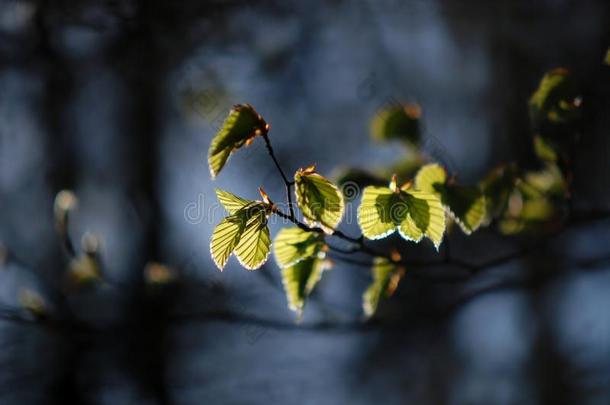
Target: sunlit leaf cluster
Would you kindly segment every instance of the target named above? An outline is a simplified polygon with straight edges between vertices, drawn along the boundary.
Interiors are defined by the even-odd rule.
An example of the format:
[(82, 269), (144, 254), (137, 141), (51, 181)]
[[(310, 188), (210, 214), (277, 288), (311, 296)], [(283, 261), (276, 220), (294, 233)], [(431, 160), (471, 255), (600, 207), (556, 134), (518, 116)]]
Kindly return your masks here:
[[(332, 261), (327, 256), (333, 247), (330, 238), (339, 238), (351, 244), (353, 251), (363, 252), (372, 256), (371, 283), (363, 294), (363, 310), (367, 317), (373, 316), (383, 298), (390, 297), (409, 270), (396, 248), (389, 254), (369, 248), (368, 242), (387, 238), (395, 234), (409, 243), (418, 243), (427, 238), (438, 252), (447, 233), (456, 228), (467, 236), (487, 226), (507, 234), (545, 231), (558, 222), (569, 190), (569, 179), (565, 168), (570, 146), (578, 137), (578, 123), (582, 99), (567, 70), (559, 67), (546, 74), (529, 100), (532, 129), (532, 150), (539, 159), (539, 168), (525, 170), (512, 163), (501, 164), (492, 169), (477, 182), (464, 184), (442, 164), (431, 160), (422, 149), (422, 108), (414, 103), (393, 106), (377, 113), (371, 123), (371, 138), (381, 142), (396, 142), (404, 146), (402, 158), (384, 168), (369, 170), (361, 168), (345, 169), (336, 177), (338, 185), (318, 172), (315, 165), (298, 169), (292, 178), (284, 174), (270, 144), (269, 125), (250, 105), (235, 106), (211, 143), (208, 158), (211, 176), (216, 177), (224, 166), (230, 154), (261, 136), (286, 186), (289, 204), (294, 197), (298, 209), (282, 210), (261, 190), (262, 202), (245, 199), (223, 190), (216, 190), (217, 198), (228, 214), (214, 229), (210, 244), (212, 258), (219, 269), (223, 269), (233, 254), (245, 269), (254, 270), (265, 264), (271, 250), (279, 268), (289, 307), (300, 319), (307, 298), (314, 290), (326, 270), (332, 268)], [(362, 236), (350, 237), (338, 229), (350, 203), (357, 204), (357, 220)], [(280, 230), (272, 243), (267, 220), (273, 215), (277, 215), (293, 224)], [(341, 186), (349, 184), (358, 185), (360, 193), (343, 193)]]

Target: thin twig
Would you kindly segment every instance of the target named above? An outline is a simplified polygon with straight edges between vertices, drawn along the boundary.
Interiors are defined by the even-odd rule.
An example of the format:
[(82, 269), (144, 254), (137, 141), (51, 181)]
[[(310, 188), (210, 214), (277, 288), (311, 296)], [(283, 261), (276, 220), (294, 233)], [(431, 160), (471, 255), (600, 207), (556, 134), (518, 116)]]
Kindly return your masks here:
[(268, 153), (273, 161), (280, 174), (285, 185), (288, 206), (289, 206), (290, 219), (293, 221), (296, 220), (292, 199), (291, 187), (294, 185), (294, 182), (289, 180), (278, 161), (276, 157), (272, 146), (267, 133), (263, 133), (263, 137)]

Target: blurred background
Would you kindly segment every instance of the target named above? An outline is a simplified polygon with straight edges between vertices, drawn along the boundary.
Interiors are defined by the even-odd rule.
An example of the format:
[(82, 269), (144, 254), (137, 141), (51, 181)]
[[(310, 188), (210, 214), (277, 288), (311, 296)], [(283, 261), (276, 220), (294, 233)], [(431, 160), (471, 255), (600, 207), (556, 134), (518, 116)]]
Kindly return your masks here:
[[(610, 209), (610, 68), (602, 63), (610, 42), (610, 4), (606, 0), (480, 1), (425, 0), (295, 1), (190, 0), (179, 2), (154, 0), (60, 1), (0, 0), (0, 298), (0, 404), (371, 404), (610, 404), (610, 261), (600, 259), (610, 255), (610, 220), (577, 224), (536, 249), (534, 254), (488, 268), (462, 283), (431, 283), (406, 279), (372, 322), (363, 322), (360, 295), (370, 281), (368, 269), (339, 262), (319, 283), (298, 326), (287, 307), (277, 266), (271, 260), (258, 272), (247, 272), (233, 258), (222, 274), (213, 266), (208, 247), (213, 226), (221, 219), (213, 191), (216, 186), (253, 200), (261, 184), (275, 201), (284, 198), (283, 184), (260, 139), (234, 155), (216, 180), (210, 180), (206, 159), (209, 143), (233, 104), (251, 102), (272, 126), (270, 135), (279, 160), (288, 172), (315, 163), (320, 173), (331, 176), (342, 167), (372, 168), (400, 158), (401, 150), (391, 143), (375, 144), (369, 136), (369, 121), (389, 101), (417, 102), (422, 107), (423, 149), (466, 182), (475, 182), (496, 165), (510, 161), (535, 168), (527, 101), (545, 72), (561, 65), (573, 72), (586, 95), (584, 135), (575, 152), (573, 204), (583, 209)], [(79, 201), (66, 230), (79, 251), (82, 234), (96, 235), (104, 280), (82, 289), (69, 282), (68, 259), (52, 215), (55, 195), (62, 189), (73, 190)], [(457, 231), (451, 235), (452, 255), (472, 261), (491, 259), (535, 242), (543, 236), (507, 237), (482, 230), (467, 238)], [(353, 208), (342, 228), (347, 234), (358, 235)], [(432, 254), (430, 245), (411, 252), (418, 257)]]

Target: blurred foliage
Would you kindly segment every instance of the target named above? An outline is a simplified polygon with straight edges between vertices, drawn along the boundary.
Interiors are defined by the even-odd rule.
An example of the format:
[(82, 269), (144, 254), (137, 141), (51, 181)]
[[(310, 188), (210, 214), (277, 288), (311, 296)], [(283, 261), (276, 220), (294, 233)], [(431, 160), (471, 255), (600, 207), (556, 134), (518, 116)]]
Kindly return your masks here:
[(310, 295), (314, 288), (321, 278), (324, 271), (330, 269), (332, 264), (329, 260), (324, 258), (324, 254), (312, 256), (288, 266), (281, 268), (282, 280), (286, 294), (289, 308), (297, 313), (297, 319), (301, 319), (306, 297)]
[(404, 268), (396, 265), (395, 263), (384, 258), (375, 258), (371, 271), (373, 281), (365, 291), (363, 295), (363, 310), (366, 317), (370, 317), (374, 315), (381, 299), (390, 297), (392, 296), (405, 272)]
[(371, 135), (374, 139), (379, 141), (398, 140), (406, 144), (407, 146), (416, 147), (420, 144), (421, 136), (420, 126), (421, 110), (420, 106), (410, 102), (409, 104), (397, 105), (384, 109), (378, 112), (371, 122)]

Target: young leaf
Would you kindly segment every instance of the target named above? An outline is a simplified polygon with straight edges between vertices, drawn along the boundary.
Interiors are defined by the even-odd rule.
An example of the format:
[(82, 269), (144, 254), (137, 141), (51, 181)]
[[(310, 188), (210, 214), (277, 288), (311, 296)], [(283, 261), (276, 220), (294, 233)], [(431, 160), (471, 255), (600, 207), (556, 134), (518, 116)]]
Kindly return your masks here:
[(331, 267), (331, 262), (321, 257), (310, 257), (297, 263), (282, 269), (282, 280), (285, 292), (287, 297), (289, 308), (293, 311), (297, 312), (297, 317), (300, 318), (305, 302), (306, 297), (310, 294), (317, 283), (321, 278), (323, 272)]
[(389, 188), (369, 186), (364, 189), (361, 203), (358, 209), (358, 222), (365, 237), (369, 239), (378, 239), (388, 236), (397, 229), (403, 238), (411, 241), (418, 242), (425, 236), (432, 240), (437, 250), (440, 245), (445, 228), (445, 215), (444, 210), (438, 197), (432, 193), (410, 189), (407, 185), (397, 189), (394, 179)]
[(419, 237), (419, 239), (412, 238), (417, 242), (422, 239), (418, 234), (408, 233), (414, 228), (412, 225), (432, 241), (438, 251), (442, 239), (446, 225), (444, 208), (437, 196), (433, 194), (415, 190), (400, 191), (405, 194), (404, 198), (408, 208), (408, 213), (406, 218), (401, 224), (399, 228), (399, 233), (407, 240), (411, 239), (411, 236)]
[(295, 193), (298, 205), (302, 212), (306, 222), (313, 226), (320, 226), (326, 233), (331, 233), (341, 220), (344, 209), (344, 200), (342, 195), (336, 186), (324, 177), (315, 172), (315, 167), (312, 166), (305, 169), (299, 169), (295, 174)]
[(369, 239), (381, 239), (393, 233), (404, 217), (404, 214), (397, 212), (391, 212), (394, 206), (396, 211), (400, 210), (399, 198), (393, 191), (386, 187), (368, 186), (363, 191), (361, 204), (358, 209), (358, 222), (364, 236)]
[(420, 126), (419, 122), (421, 115), (421, 108), (416, 104), (407, 104), (403, 105), (398, 105), (379, 111), (371, 122), (371, 134), (374, 139), (382, 141), (393, 139), (398, 139), (410, 145), (416, 146), (419, 142), (420, 138)]
[(404, 274), (404, 269), (387, 259), (379, 257), (375, 259), (372, 270), (373, 281), (366, 290), (363, 295), (363, 308), (366, 318), (370, 317), (376, 312), (379, 302), (382, 297), (390, 297), (394, 292), (400, 280)]
[(270, 248), (270, 238), (266, 218), (268, 206), (261, 202), (254, 202), (249, 204), (223, 219), (216, 227), (212, 235), (210, 247), (212, 257), (218, 268), (222, 271), (233, 251), (242, 265), (250, 270), (258, 268), (266, 261)]
[(485, 217), (485, 210), (486, 206), (484, 196), (479, 187), (471, 186), (460, 186), (451, 181), (447, 181), (447, 175), (445, 169), (441, 166), (437, 164), (429, 164), (422, 167), (416, 176), (415, 181), (416, 189), (434, 193), (440, 198), (443, 205), (451, 216), (457, 222), (464, 233), (469, 234), (478, 229)]
[(253, 202), (254, 201), (244, 199), (233, 194), (227, 191), (222, 190), (217, 188), (215, 192), (219, 201), (226, 211), (231, 215), (238, 211), (240, 209)]
[(251, 105), (247, 104), (241, 104), (233, 107), (220, 130), (212, 140), (211, 144), (208, 151), (208, 161), (211, 177), (214, 179), (224, 166), (231, 153), (246, 144), (249, 144), (256, 136), (268, 133), (269, 127), (261, 115), (257, 113)]
[(274, 243), (274, 255), (277, 263), (280, 268), (291, 266), (301, 261), (317, 254), (322, 248), (324, 244), (321, 235), (312, 232), (308, 232), (296, 227), (284, 228), (277, 234)]
[(264, 264), (267, 260), (270, 250), (271, 241), (268, 227), (267, 226), (267, 214), (264, 207), (260, 207), (253, 210), (255, 211), (246, 223), (245, 228), (238, 242), (235, 250), (235, 254), (240, 263), (248, 270), (253, 270), (257, 269)]
[(422, 191), (433, 193), (439, 193), (439, 186), (443, 186), (446, 182), (447, 176), (445, 169), (439, 165), (434, 163), (432, 164), (427, 164), (420, 168), (415, 178), (415, 188)]

